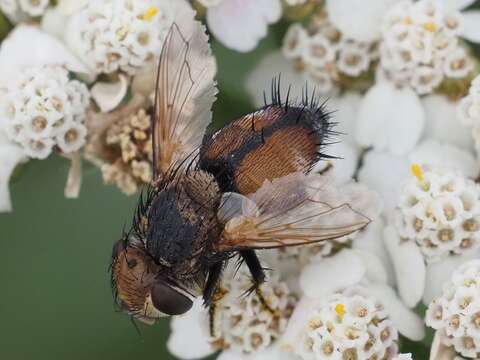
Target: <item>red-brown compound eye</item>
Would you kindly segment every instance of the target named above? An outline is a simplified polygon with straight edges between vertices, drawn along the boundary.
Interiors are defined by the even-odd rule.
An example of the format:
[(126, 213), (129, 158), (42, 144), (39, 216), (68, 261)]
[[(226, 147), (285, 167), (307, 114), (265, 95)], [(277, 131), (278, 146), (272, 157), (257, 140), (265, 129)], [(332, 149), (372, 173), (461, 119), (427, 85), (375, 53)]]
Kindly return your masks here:
[(161, 312), (168, 315), (180, 315), (185, 313), (189, 311), (193, 305), (193, 303), (189, 298), (177, 291), (169, 285), (162, 282), (158, 282), (153, 285), (151, 290), (151, 294), (153, 305)]

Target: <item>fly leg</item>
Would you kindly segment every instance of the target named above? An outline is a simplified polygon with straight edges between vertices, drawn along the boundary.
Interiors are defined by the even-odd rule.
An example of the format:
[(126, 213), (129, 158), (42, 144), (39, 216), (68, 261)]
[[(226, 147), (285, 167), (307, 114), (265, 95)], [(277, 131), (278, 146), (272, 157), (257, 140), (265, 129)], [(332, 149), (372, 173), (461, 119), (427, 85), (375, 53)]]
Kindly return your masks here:
[(240, 254), (242, 258), (245, 262), (252, 276), (253, 284), (251, 288), (247, 292), (247, 294), (252, 294), (250, 293), (255, 292), (258, 298), (262, 304), (267, 310), (273, 314), (276, 310), (272, 309), (260, 288), (260, 285), (265, 282), (266, 276), (263, 268), (254, 250), (241, 250)]
[(219, 281), (223, 270), (223, 262), (221, 261), (214, 264), (209, 268), (207, 281), (203, 293), (203, 297), (204, 305), (208, 307), (213, 305), (215, 299), (214, 299), (218, 286)]

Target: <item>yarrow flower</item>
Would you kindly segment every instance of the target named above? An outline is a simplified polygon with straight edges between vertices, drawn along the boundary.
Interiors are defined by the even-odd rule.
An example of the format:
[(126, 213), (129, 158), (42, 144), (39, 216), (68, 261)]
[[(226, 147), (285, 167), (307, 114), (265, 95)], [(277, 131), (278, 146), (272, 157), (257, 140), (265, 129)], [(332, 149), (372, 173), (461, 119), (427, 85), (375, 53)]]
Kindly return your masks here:
[(284, 55), (293, 62), (294, 66), (298, 69), (306, 71), (308, 77), (316, 86), (321, 93), (326, 93), (332, 90), (336, 84), (340, 86), (367, 71), (377, 56), (374, 44), (361, 42), (346, 37), (330, 23), (325, 13), (321, 13), (316, 15), (306, 30), (300, 23), (291, 25), (284, 39), (283, 50)]
[(450, 281), (444, 285), (444, 289), (442, 295), (434, 299), (429, 306), (426, 315), (426, 321), (427, 325), (437, 330), (440, 334), (440, 338), (442, 343), (447, 346), (452, 346), (456, 352), (467, 358), (472, 358), (479, 359), (480, 353), (480, 260), (476, 260), (465, 263), (461, 266), (453, 273)]
[(384, 19), (382, 28), (383, 38), (380, 47), (380, 63), (387, 76), (397, 84), (401, 85), (408, 84), (419, 94), (425, 94), (430, 93), (441, 84), (444, 79), (461, 79), (467, 77), (473, 69), (473, 62), (466, 50), (459, 41), (461, 34), (461, 17), (459, 13), (450, 9), (444, 9), (439, 1), (423, 0), (416, 2), (408, 0), (399, 3), (390, 9)]
[(296, 302), (296, 298), (290, 291), (286, 283), (281, 281), (277, 273), (272, 273), (269, 281), (264, 284), (260, 288), (262, 299), (254, 293), (245, 296), (253, 286), (250, 274), (247, 268), (243, 265), (233, 278), (233, 272), (225, 276), (232, 279), (222, 283), (220, 290), (220, 299), (214, 304), (213, 345), (221, 349), (231, 349), (237, 352), (250, 353), (264, 350), (271, 346), (284, 332)]
[[(168, 342), (170, 351), (178, 357), (187, 359), (203, 357), (219, 350), (223, 350), (222, 356), (249, 356), (253, 359), (261, 359), (263, 354), (276, 352), (278, 348), (276, 342), (284, 332), (297, 300), (296, 296), (291, 292), (286, 283), (282, 281), (277, 273), (271, 272), (267, 282), (261, 285), (259, 293), (250, 292), (253, 284), (248, 270), (244, 264), (237, 270), (235, 264), (230, 264), (227, 268), (220, 286), (215, 296), (216, 300), (209, 314), (205, 308), (196, 307), (192, 310), (196, 315), (189, 314), (172, 319), (172, 327), (173, 331)], [(196, 332), (197, 345), (196, 349), (186, 349), (184, 345), (185, 334)]]
[(50, 3), (50, 0), (0, 0), (0, 10), (10, 17), (15, 18), (20, 14), (24, 14), (28, 16), (35, 17), (41, 16), (44, 14)]
[(401, 221), (397, 224), (400, 236), (416, 242), (422, 251), (427, 262), (436, 261), (450, 254), (461, 254), (478, 248), (480, 240), (480, 188), (477, 184), (458, 173), (436, 169), (424, 169), (415, 163), (411, 168), (415, 176), (409, 179), (403, 189), (400, 201), (399, 210)]
[(152, 177), (152, 158), (153, 154), (151, 128), (151, 106), (139, 94), (131, 101), (129, 105), (109, 114), (91, 114), (88, 123), (91, 134), (89, 141), (86, 147), (86, 155), (88, 159), (100, 166), (106, 184), (116, 184), (126, 195), (133, 195), (141, 186), (150, 184)]
[(79, 41), (77, 52), (96, 73), (110, 73), (120, 70), (130, 74), (135, 74), (161, 53), (161, 48), (165, 37), (173, 21), (174, 16), (171, 3), (164, 0), (117, 0), (97, 1), (93, 0), (70, 20), (70, 31), (76, 33)]
[(211, 32), (217, 40), (227, 47), (240, 52), (247, 52), (253, 50), (258, 44), (260, 40), (266, 36), (269, 25), (278, 21), (282, 14), (282, 4), (280, 0), (198, 0), (198, 2), (206, 8), (206, 21)]
[(11, 140), (21, 145), (27, 155), (33, 158), (44, 159), (51, 153), (54, 147), (67, 154), (77, 151), (84, 145), (87, 132), (84, 122), (87, 108), (89, 104), (89, 93), (87, 87), (82, 83), (76, 80), (70, 80), (68, 72), (64, 67), (51, 65), (49, 66), (31, 67), (24, 70), (14, 81), (7, 85), (7, 91), (2, 101), (6, 118), (4, 124), (6, 133)]
[(310, 315), (302, 335), (302, 340), (295, 349), (295, 353), (299, 355), (301, 359), (310, 360), (326, 358), (337, 359), (371, 359), (392, 358), (397, 352), (398, 332), (389, 319), (383, 305), (370, 296), (363, 288), (354, 287), (333, 294), (316, 306)]

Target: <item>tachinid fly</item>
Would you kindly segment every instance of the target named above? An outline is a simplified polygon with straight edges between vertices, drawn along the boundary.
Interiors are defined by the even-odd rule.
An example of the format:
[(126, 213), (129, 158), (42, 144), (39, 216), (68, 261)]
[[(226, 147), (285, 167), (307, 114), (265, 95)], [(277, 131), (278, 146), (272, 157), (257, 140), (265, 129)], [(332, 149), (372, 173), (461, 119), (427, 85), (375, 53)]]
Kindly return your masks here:
[(316, 163), (327, 157), (322, 151), (332, 132), (332, 124), (324, 108), (306, 94), (300, 103), (295, 104), (287, 99), (281, 100), (278, 81), (272, 84), (272, 101), (257, 111), (239, 118), (211, 135), (203, 135), (211, 119), (211, 109), (216, 93), (214, 77), (216, 66), (203, 25), (190, 18), (179, 18), (172, 26), (165, 40), (159, 63), (152, 130), (154, 183), (140, 199), (131, 230), (113, 248), (111, 276), (117, 302), (125, 312), (147, 323), (152, 323), (161, 316), (183, 314), (191, 308), (194, 298), (202, 296), (206, 306), (212, 303), (226, 262), (237, 255), (247, 264), (252, 276), (252, 290), (256, 290), (266, 277), (254, 250), (303, 245), (338, 238), (362, 229), (370, 220), (347, 205), (330, 206), (323, 197), (323, 177), (309, 172)]

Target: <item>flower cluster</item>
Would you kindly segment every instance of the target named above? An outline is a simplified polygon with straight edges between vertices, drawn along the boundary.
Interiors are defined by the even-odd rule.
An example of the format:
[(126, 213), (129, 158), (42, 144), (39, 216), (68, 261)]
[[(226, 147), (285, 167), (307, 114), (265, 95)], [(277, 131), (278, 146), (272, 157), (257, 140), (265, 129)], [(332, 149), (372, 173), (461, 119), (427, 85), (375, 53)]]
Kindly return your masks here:
[(75, 16), (74, 22), (79, 26), (74, 30), (79, 32), (81, 51), (86, 61), (96, 73), (110, 73), (120, 70), (132, 74), (136, 73), (157, 57), (160, 53), (163, 41), (173, 20), (172, 3), (162, 0), (123, 0), (117, 1), (110, 0), (106, 1), (90, 1), (87, 7)]
[(417, 243), (428, 261), (435, 261), (451, 253), (460, 254), (476, 249), (479, 245), (480, 237), (480, 188), (477, 184), (458, 173), (443, 170), (439, 168), (422, 170), (419, 165), (413, 165), (413, 171), (416, 176), (409, 179), (403, 188), (399, 208), (401, 220), (397, 226), (401, 237), (413, 240)]
[(430, 93), (435, 89), (446, 79), (461, 79), (467, 77), (473, 69), (473, 62), (466, 50), (459, 41), (462, 18), (457, 11), (443, 9), (440, 2), (425, 0), (417, 1), (408, 0), (400, 2), (391, 8), (384, 18), (382, 29), (383, 39), (380, 46), (380, 60), (381, 66), (389, 78), (399, 85), (408, 84), (419, 94), (425, 94)]
[(59, 66), (28, 67), (15, 80), (9, 84), (7, 92), (3, 100), (3, 105), (6, 117), (5, 124), (5, 130), (9, 138), (22, 146), (27, 156), (34, 158), (43, 159), (47, 157), (55, 147), (64, 153), (70, 153), (78, 150), (84, 145), (87, 131), (84, 122), (87, 108), (89, 104), (89, 93), (87, 87), (82, 83), (76, 80), (71, 80), (67, 70)]
[(115, 184), (125, 193), (130, 195), (135, 193), (140, 186), (149, 184), (152, 179), (152, 158), (153, 154), (152, 143), (150, 109), (140, 106), (135, 106), (130, 109), (123, 109), (104, 118), (96, 118), (93, 122), (104, 122), (109, 123), (107, 127), (91, 128), (92, 136), (86, 148), (87, 156), (91, 161), (98, 164), (101, 168), (104, 180), (108, 184)]
[(371, 64), (376, 58), (375, 46), (371, 43), (359, 42), (343, 35), (328, 19), (324, 13), (319, 13), (312, 21), (306, 30), (301, 24), (292, 24), (284, 38), (283, 51), (284, 55), (293, 62), (296, 68), (306, 71), (308, 77), (315, 84), (321, 93), (326, 93), (332, 90), (334, 85), (340, 85), (352, 78), (358, 77), (369, 69)]
[(461, 266), (453, 273), (450, 281), (444, 285), (444, 290), (442, 295), (434, 299), (428, 308), (426, 315), (426, 324), (441, 332), (441, 338), (443, 343), (448, 346), (453, 346), (455, 350), (464, 357), (478, 359), (480, 355), (480, 260), (474, 260)]
[(383, 307), (380, 303), (366, 293), (365, 289), (357, 288), (350, 288), (331, 295), (315, 307), (308, 320), (308, 325), (305, 327), (301, 342), (295, 352), (304, 360), (311, 360), (327, 358), (336, 359), (375, 359), (392, 358), (397, 352), (398, 331), (393, 325)]
[(284, 332), (294, 307), (296, 299), (284, 282), (280, 281), (279, 276), (274, 274), (269, 281), (261, 286), (258, 295), (254, 292), (250, 294), (252, 287), (252, 281), (248, 269), (243, 265), (235, 275), (233, 271), (226, 275), (221, 287), (219, 299), (214, 305), (213, 322), (213, 346), (217, 348), (229, 348), (236, 351), (246, 353), (261, 351), (271, 346)]

